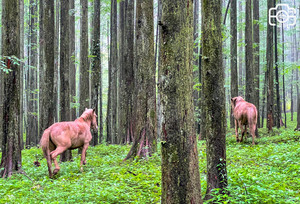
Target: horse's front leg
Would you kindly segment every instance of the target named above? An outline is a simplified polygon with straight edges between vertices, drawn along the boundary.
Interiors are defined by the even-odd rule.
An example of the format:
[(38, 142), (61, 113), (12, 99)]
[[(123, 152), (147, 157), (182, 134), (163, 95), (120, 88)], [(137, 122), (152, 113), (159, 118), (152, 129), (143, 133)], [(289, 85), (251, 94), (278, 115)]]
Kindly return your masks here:
[(83, 145), (81, 157), (81, 161), (80, 165), (81, 167), (81, 171), (83, 171), (83, 169), (82, 165), (85, 165), (86, 163), (86, 152), (88, 148), (89, 144), (90, 143), (87, 143)]

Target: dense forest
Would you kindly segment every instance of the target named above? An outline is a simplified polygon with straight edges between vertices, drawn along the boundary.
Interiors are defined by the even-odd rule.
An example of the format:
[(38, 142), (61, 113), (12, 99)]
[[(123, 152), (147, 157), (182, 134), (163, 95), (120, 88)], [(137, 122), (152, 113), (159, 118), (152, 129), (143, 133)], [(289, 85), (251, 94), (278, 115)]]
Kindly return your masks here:
[[(117, 203), (300, 203), (300, 95), (299, 91), (300, 57), (300, 0), (154, 0), (150, 1), (136, 0), (1, 0), (0, 87), (0, 203), (70, 202)], [(70, 138), (70, 144), (62, 141), (63, 148), (54, 134)], [(78, 124), (88, 124), (88, 131), (78, 128)], [(43, 139), (48, 132), (46, 149)], [(52, 175), (51, 166), (51, 161), (56, 165)], [(60, 155), (58, 168), (56, 153)]]

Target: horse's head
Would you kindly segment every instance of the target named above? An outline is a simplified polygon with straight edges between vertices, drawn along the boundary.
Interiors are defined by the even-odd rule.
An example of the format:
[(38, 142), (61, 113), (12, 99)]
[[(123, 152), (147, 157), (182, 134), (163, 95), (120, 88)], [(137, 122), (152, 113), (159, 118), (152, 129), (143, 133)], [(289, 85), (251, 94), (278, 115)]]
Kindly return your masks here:
[(93, 130), (97, 130), (98, 129), (97, 122), (97, 116), (95, 110), (96, 109), (88, 109), (86, 108), (84, 112), (81, 116), (85, 121), (89, 120), (91, 123), (91, 127)]
[(92, 129), (97, 130), (98, 129), (97, 122), (97, 116), (95, 112), (95, 110), (94, 108), (92, 114), (91, 127)]

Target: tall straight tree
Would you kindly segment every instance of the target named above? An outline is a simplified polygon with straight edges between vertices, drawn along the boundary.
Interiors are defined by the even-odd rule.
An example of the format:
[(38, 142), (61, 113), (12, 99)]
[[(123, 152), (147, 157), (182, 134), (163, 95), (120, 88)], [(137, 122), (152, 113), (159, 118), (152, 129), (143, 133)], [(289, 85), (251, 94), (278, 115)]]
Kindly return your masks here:
[[(23, 124), (24, 118), (24, 101), (23, 103), (24, 97), (24, 71), (25, 63), (24, 58), (25, 52), (24, 54), (25, 37), (24, 32), (25, 34), (24, 27), (24, 13), (25, 15), (24, 8), (24, 2), (23, 0), (19, 0), (20, 2), (20, 59), (22, 59), (22, 61), (20, 63), (20, 75), (21, 79), (20, 84), (20, 109), (21, 107), (20, 116), (20, 121), (19, 119), (20, 125), (20, 134), (23, 135), (24, 129), (24, 122)], [(22, 150), (24, 148), (24, 144), (23, 137), (21, 137), (21, 146)], [(0, 127), (0, 129), (0, 142), (1, 140), (1, 134), (2, 132)], [(0, 97), (2, 97), (1, 94), (1, 89), (0, 92)], [(0, 113), (0, 119), (2, 118)], [(0, 148), (1, 146), (1, 141), (0, 143)], [(1, 99), (0, 102), (2, 105)], [(0, 81), (0, 85), (1, 87), (1, 83)], [(1, 109), (0, 107), (0, 111), (1, 113)], [(0, 80), (1, 82), (1, 77)], [(1, 122), (0, 125), (1, 127)]]
[(39, 122), (38, 131), (38, 140), (39, 140), (43, 131), (41, 128), (41, 114), (43, 107), (41, 106), (42, 98), (43, 87), (44, 81), (43, 83), (44, 77), (44, 60), (43, 56), (44, 54), (43, 50), (44, 42), (44, 34), (43, 17), (44, 11), (43, 13), (44, 7), (44, 0), (40, 0), (39, 3), (39, 46), (38, 44), (39, 50), (39, 57), (38, 55), (39, 63), (39, 72), (38, 70), (39, 76), (39, 93), (38, 91), (39, 98), (38, 96), (39, 102), (39, 113), (38, 118)]
[[(70, 71), (69, 69), (70, 76), (69, 74), (70, 92), (70, 99), (71, 103), (76, 103), (76, 75), (75, 56), (75, 11), (75, 0), (69, 0), (70, 5), (69, 9), (70, 9), (69, 15), (70, 13), (69, 20), (69, 30), (70, 28), (69, 35), (69, 50), (70, 48), (69, 55), (70, 53), (69, 63)], [(76, 107), (77, 106), (71, 105), (70, 113), (71, 115), (70, 119), (73, 120), (77, 119), (76, 118)]]
[(282, 25), (281, 29), (282, 37), (282, 71), (283, 69), (282, 74), (283, 72), (282, 77), (282, 87), (283, 103), (284, 119), (284, 124), (286, 129), (287, 126), (286, 121), (287, 123), (286, 112), (286, 101), (285, 84), (285, 57), (284, 52), (285, 54), (285, 48), (284, 44), (285, 46), (284, 37), (284, 29)]
[(300, 100), (299, 85), (299, 70), (296, 70), (296, 79), (297, 85), (296, 83), (297, 98), (297, 105), (298, 103), (297, 108), (297, 125), (295, 129), (296, 130), (300, 131)]
[(116, 88), (117, 78), (117, 64), (118, 60), (117, 41), (117, 0), (111, 0), (111, 14), (110, 18), (111, 22), (110, 33), (111, 37), (110, 38), (110, 48), (109, 69), (109, 87), (108, 92), (107, 113), (107, 123), (106, 121), (107, 129), (107, 143), (115, 143), (116, 133), (116, 98), (117, 92)]
[[(69, 5), (69, 0), (61, 0), (61, 5), (60, 10), (61, 14), (60, 23), (60, 120), (63, 121), (70, 121), (70, 95), (69, 68), (70, 53), (69, 44), (69, 9), (70, 3)], [(67, 150), (61, 155), (60, 160), (62, 161), (66, 161), (71, 160), (72, 156), (71, 154), (71, 150)]]
[[(238, 63), (238, 73), (239, 77), (238, 84), (238, 90), (239, 88), (238, 94), (239, 96), (243, 96), (244, 94), (244, 87), (245, 83), (244, 76), (243, 59), (243, 47), (244, 47), (242, 42), (243, 40), (243, 30), (241, 24), (242, 26), (244, 18), (240, 13), (239, 18), (239, 24), (238, 39), (238, 43), (240, 44), (239, 48)], [(237, 10), (242, 11), (243, 9), (243, 7), (242, 2), (245, 0), (240, 0), (238, 5), (239, 9)]]
[[(199, 62), (199, 44), (198, 40), (199, 34), (199, 0), (194, 0), (194, 12), (193, 10), (194, 15), (194, 19), (193, 23), (194, 29), (194, 54), (193, 52), (194, 58), (193, 77), (194, 85), (200, 83), (199, 80), (199, 68), (198, 70)], [(199, 119), (200, 114), (197, 107), (199, 107), (199, 91), (196, 89), (193, 90), (194, 108), (195, 112), (199, 112), (195, 115), (197, 116), (195, 123), (197, 125), (195, 125), (198, 135), (200, 132), (200, 117)]]
[[(275, 72), (276, 90), (276, 106), (275, 117), (275, 123), (278, 129), (279, 127), (280, 129), (281, 117), (281, 111), (280, 100), (279, 83), (278, 59), (278, 45), (277, 41), (278, 37), (277, 32), (277, 26), (274, 26), (274, 45), (275, 51), (274, 55), (275, 59)], [(274, 5), (276, 4), (276, 0), (274, 0)]]
[[(92, 108), (94, 108), (96, 113), (98, 114), (99, 110), (102, 105), (98, 107), (98, 103), (102, 103), (100, 96), (101, 96), (100, 90), (101, 82), (101, 63), (100, 42), (100, 8), (101, 10), (100, 0), (95, 0), (94, 3), (93, 24), (92, 48), (92, 52), (93, 56), (91, 65), (92, 75)], [(92, 145), (97, 145), (99, 141), (98, 132), (99, 131), (94, 131), (93, 134)], [(102, 117), (101, 113), (99, 117)]]
[(44, 0), (43, 15), (43, 27), (45, 32), (44, 35), (44, 47), (43, 45), (44, 52), (44, 56), (43, 54), (44, 60), (44, 77), (42, 87), (42, 92), (40, 98), (41, 102), (40, 104), (41, 108), (40, 117), (40, 127), (41, 133), (47, 128), (54, 123), (54, 119), (55, 113), (54, 105), (57, 101), (54, 101), (54, 66), (54, 37), (55, 33), (54, 26), (54, 0)]
[(22, 165), (21, 156), (21, 137), (19, 125), (20, 115), (20, 81), (21, 83), (19, 65), (14, 61), (13, 57), (20, 58), (20, 0), (2, 0), (2, 55), (5, 56), (4, 61), (6, 68), (10, 71), (3, 76), (4, 84), (4, 89), (3, 118), (3, 133), (2, 156), (0, 166), (0, 177), (4, 178), (12, 175), (14, 171), (20, 170)]
[(155, 66), (153, 62), (154, 60), (154, 36), (153, 13), (153, 1), (149, 1), (137, 0), (136, 7), (136, 23), (137, 21), (136, 30), (136, 64), (134, 77), (135, 81), (135, 97), (133, 115), (134, 115), (133, 128), (133, 133), (134, 139), (132, 147), (125, 159), (136, 156), (147, 157), (152, 155), (156, 150), (157, 143), (156, 132), (156, 99)]
[[(236, 0), (232, 0), (231, 2), (230, 13), (230, 32), (231, 38), (230, 43), (231, 59), (230, 57), (231, 71), (231, 97), (235, 97), (238, 96), (238, 82), (237, 63), (237, 7)], [(231, 109), (230, 120), (230, 128), (233, 128), (234, 126), (234, 119), (232, 114), (232, 110)]]
[(89, 47), (88, 36), (88, 0), (80, 0), (81, 9), (80, 28), (80, 105), (79, 114), (81, 114), (84, 112), (85, 108), (89, 108), (89, 74), (88, 51)]
[[(274, 110), (273, 112), (274, 96), (274, 80), (273, 61), (273, 28), (268, 22), (267, 27), (267, 46), (266, 50), (267, 68), (267, 94), (267, 111), (266, 109), (267, 115), (267, 126), (269, 131), (272, 130), (273, 126), (273, 116)], [(273, 7), (274, 7), (273, 0), (268, 0), (267, 3), (268, 10)]]
[(120, 90), (119, 94), (120, 96), (119, 119), (119, 136), (121, 139), (120, 143), (122, 144), (131, 142), (133, 137), (132, 132), (132, 124), (133, 116), (132, 112), (133, 106), (132, 98), (134, 87), (134, 77), (133, 73), (134, 73), (133, 67), (134, 51), (134, 0), (126, 0), (125, 3), (125, 22), (123, 47), (124, 53), (122, 53), (123, 60), (123, 65), (120, 71)]
[[(260, 79), (259, 75), (260, 71), (260, 38), (259, 31), (260, 33), (259, 24), (259, 0), (253, 0), (253, 41), (254, 45), (253, 52), (253, 63), (254, 83), (254, 105), (256, 106), (257, 110), (257, 119), (258, 119), (257, 123), (257, 127), (260, 127), (260, 122), (259, 117), (260, 119), (260, 114), (259, 108), (260, 110), (259, 99), (260, 98), (259, 96), (260, 90), (259, 92), (260, 84)], [(258, 135), (258, 132), (256, 132), (256, 135)]]
[(225, 94), (224, 83), (224, 68), (222, 64), (222, 37), (221, 14), (221, 0), (202, 0), (202, 13), (203, 17), (202, 34), (202, 63), (203, 71), (202, 69), (203, 82), (203, 97), (204, 99), (203, 104), (206, 117), (205, 124), (206, 131), (207, 173), (207, 189), (205, 199), (209, 199), (212, 197), (211, 192), (215, 189), (219, 189), (219, 193), (223, 193), (225, 188), (227, 187), (226, 153), (226, 146), (225, 142), (226, 128)]
[(161, 30), (161, 57), (160, 55), (161, 64), (159, 89), (161, 94), (161, 101), (163, 108), (163, 116), (161, 140), (162, 168), (162, 188), (161, 203), (202, 203), (201, 195), (198, 156), (196, 135), (194, 125), (193, 91), (192, 87), (193, 83), (193, 0), (184, 1), (178, 0), (162, 0), (162, 16), (160, 24)]
[(28, 147), (37, 145), (39, 141), (38, 140), (38, 120), (37, 115), (38, 117), (37, 102), (37, 61), (38, 57), (37, 52), (37, 22), (38, 24), (37, 17), (37, 1), (35, 0), (30, 0), (30, 26), (29, 24), (30, 30), (30, 54), (29, 59), (28, 78), (27, 84), (28, 106), (27, 119), (28, 121), (26, 133), (26, 146)]
[(252, 31), (252, 12), (251, 8), (252, 4), (252, 0), (246, 0), (245, 14), (246, 16), (245, 23), (246, 21), (245, 30), (245, 57), (246, 77), (246, 84), (245, 97), (246, 101), (251, 102), (249, 103), (254, 103), (255, 98), (254, 100), (255, 95), (254, 91), (255, 91), (254, 73), (253, 66), (253, 50)]

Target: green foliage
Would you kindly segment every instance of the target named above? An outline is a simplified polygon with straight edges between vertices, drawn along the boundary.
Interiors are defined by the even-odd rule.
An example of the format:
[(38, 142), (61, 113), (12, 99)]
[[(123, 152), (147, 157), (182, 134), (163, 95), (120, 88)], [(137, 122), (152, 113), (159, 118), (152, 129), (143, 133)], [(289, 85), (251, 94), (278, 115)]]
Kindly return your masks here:
[[(22, 174), (15, 174), (9, 179), (0, 179), (0, 203), (127, 203), (159, 203), (161, 191), (161, 166), (160, 151), (147, 160), (138, 158), (134, 161), (123, 161), (131, 146), (109, 145), (102, 144), (88, 149), (87, 158), (87, 164), (81, 174), (80, 169), (80, 157), (75, 149), (73, 153), (74, 161), (61, 163), (61, 170), (54, 179), (48, 179), (46, 160), (42, 158), (42, 153), (40, 149), (36, 148), (27, 149), (22, 151), (23, 170), (27, 173), (28, 177)], [(256, 140), (256, 145), (252, 147), (250, 135), (243, 143), (236, 143), (234, 129), (227, 129), (227, 165), (228, 187), (225, 194), (219, 194), (219, 188), (212, 191), (213, 198), (205, 203), (300, 203), (300, 132), (293, 132), (296, 122), (288, 122), (288, 128), (274, 129), (273, 133), (268, 134), (266, 128), (259, 129), (259, 136)], [(206, 191), (206, 146), (205, 141), (198, 141), (198, 148), (202, 197)], [(35, 167), (33, 163), (37, 156), (41, 163), (41, 167)]]

